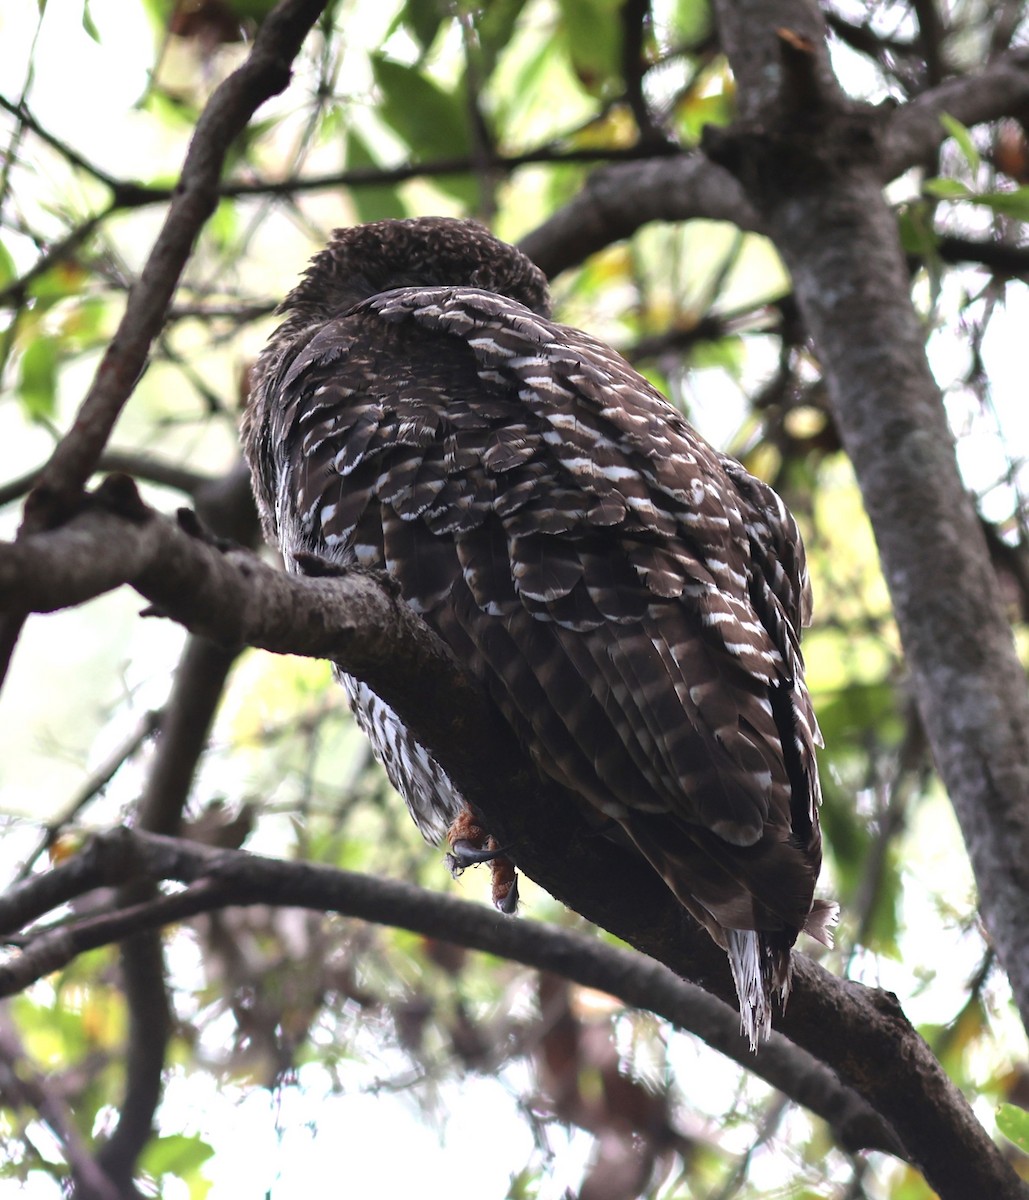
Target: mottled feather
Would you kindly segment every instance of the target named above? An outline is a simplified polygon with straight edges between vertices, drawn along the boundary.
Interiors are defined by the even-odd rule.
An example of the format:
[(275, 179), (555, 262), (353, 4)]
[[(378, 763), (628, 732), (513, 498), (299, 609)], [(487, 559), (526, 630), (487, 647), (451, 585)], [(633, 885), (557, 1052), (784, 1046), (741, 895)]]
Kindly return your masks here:
[[(648, 382), (607, 345), (550, 319), (545, 282), (529, 261), (472, 223), (427, 219), (340, 230), (283, 306), (289, 315), (260, 359), (244, 437), (266, 528), (290, 562), (304, 552), (388, 570), (406, 600), (455, 651), (489, 694), (542, 771), (576, 793), (596, 819), (614, 818), (685, 906), (728, 951), (752, 1042), (769, 1029), (771, 990), (788, 991), (790, 948), (802, 928), (825, 939), (830, 907), (811, 900), (820, 862), (815, 718), (804, 683), (798, 636), (811, 608), (801, 536), (777, 494), (706, 443)], [(367, 686), (343, 677), (356, 714), (425, 836), (438, 840), (464, 804), (449, 778)]]

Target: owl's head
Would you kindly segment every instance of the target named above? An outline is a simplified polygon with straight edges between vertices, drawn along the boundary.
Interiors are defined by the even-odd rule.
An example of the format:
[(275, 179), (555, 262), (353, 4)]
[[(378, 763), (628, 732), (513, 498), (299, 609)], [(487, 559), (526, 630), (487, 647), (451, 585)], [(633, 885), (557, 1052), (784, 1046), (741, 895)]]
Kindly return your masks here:
[(550, 316), (550, 299), (545, 275), (519, 250), (495, 237), (478, 222), (440, 217), (425, 217), (401, 220), (387, 220), (336, 230), (329, 244), (312, 259), (301, 282), (289, 294), (281, 309), (296, 315), (321, 320), (337, 315), (370, 296), (397, 288), (446, 286), (475, 287), (514, 299), (540, 315)]

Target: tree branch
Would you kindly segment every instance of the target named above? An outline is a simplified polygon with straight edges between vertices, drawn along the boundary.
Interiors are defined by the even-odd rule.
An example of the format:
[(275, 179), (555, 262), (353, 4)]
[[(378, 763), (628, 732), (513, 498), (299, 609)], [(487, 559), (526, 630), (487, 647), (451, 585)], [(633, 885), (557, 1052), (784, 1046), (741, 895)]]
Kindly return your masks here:
[(619, 239), (628, 237), (649, 221), (726, 220), (742, 229), (760, 231), (760, 218), (733, 177), (697, 152), (672, 157), (651, 159), (640, 163), (611, 165), (593, 173), (572, 200), (519, 243), (520, 247), (550, 278), (583, 261), (586, 257)]
[(68, 1165), (75, 1188), (76, 1200), (124, 1200), (124, 1194), (115, 1183), (91, 1157), (76, 1128), (73, 1116), (61, 1095), (43, 1075), (33, 1070), (16, 1031), (6, 1020), (0, 1020), (0, 1091), (8, 1108), (31, 1107), (48, 1127), (60, 1146)]
[(944, 112), (968, 127), (1024, 112), (1029, 102), (1029, 48), (1020, 48), (1002, 55), (986, 65), (981, 71), (948, 80), (895, 110), (885, 124), (882, 152), (878, 173), (883, 182), (892, 179), (910, 167), (929, 161), (939, 146), (949, 135), (939, 119)]
[[(121, 967), (129, 1018), (126, 1055), (125, 1092), (115, 1129), (97, 1153), (98, 1164), (112, 1178), (128, 1191), (139, 1157), (153, 1134), (153, 1118), (162, 1095), (162, 1079), (172, 1022), (162, 941), (157, 928), (142, 928), (131, 932), (120, 944)], [(150, 765), (145, 788), (136, 807), (136, 820), (140, 831), (177, 836), (198, 764), (204, 750), (237, 653), (196, 635), (188, 638), (176, 670), (170, 696), (161, 714), (156, 752)], [(206, 508), (214, 529), (221, 535), (232, 533), (253, 547), (259, 537), (258, 522), (251, 495), (248, 472), (231, 471)], [(118, 906), (144, 904), (154, 896), (154, 883), (135, 881), (118, 889)], [(240, 492), (249, 504), (249, 521), (237, 519)], [(200, 502), (207, 500), (202, 486), (197, 489)]]
[(70, 431), (59, 443), (35, 490), (37, 504), (45, 508), (47, 515), (27, 516), (28, 529), (37, 529), (62, 516), (92, 474), (117, 419), (144, 366), (149, 347), (160, 330), (179, 277), (193, 247), (198, 232), (217, 204), (219, 179), (226, 152), (260, 104), (283, 89), (290, 80), (292, 63), (307, 33), (325, 5), (325, 0), (283, 0), (261, 25), (246, 61), (215, 90), (196, 126), (166, 219), (138, 282), (130, 294), (126, 310)]
[[(124, 480), (113, 479), (94, 502), (62, 528), (0, 548), (0, 602), (49, 611), (128, 581), (161, 612), (228, 646), (244, 644), (329, 659), (367, 682), (431, 751), (522, 870), (562, 902), (731, 1005), (735, 996), (724, 954), (686, 915), (656, 875), (638, 857), (584, 827), (574, 797), (539, 775), (489, 702), (427, 627), (364, 571), (317, 578), (286, 577), (238, 549), (223, 550), (146, 510)], [(908, 1153), (932, 1175), (944, 1200), (965, 1200), (970, 1193), (1025, 1200), (1009, 1169), (931, 1053), (889, 995), (836, 979), (798, 954), (789, 1010), (774, 1022), (793, 1041), (827, 1064), (895, 1129)], [(51, 904), (66, 900), (55, 881)]]
[[(192, 499), (207, 484), (211, 482), (211, 477), (142, 452), (130, 451), (106, 450), (101, 455), (96, 468), (97, 472), (124, 472), (146, 482), (179, 491)], [(44, 466), (38, 466), (0, 486), (0, 506), (14, 502), (29, 493), (42, 476)]]
[[(984, 920), (1003, 961), (1025, 1023), (1029, 1026), (1029, 926), (1023, 919), (1029, 890), (1029, 703), (1010, 629), (995, 589), (983, 585), (993, 574), (978, 519), (960, 478), (945, 410), (926, 361), (923, 330), (911, 303), (906, 269), (893, 215), (882, 197), (883, 162), (869, 117), (846, 102), (830, 75), (813, 3), (745, 1), (719, 4), (721, 27), (748, 119), (710, 143), (710, 151), (736, 174), (770, 231), (790, 270), (799, 307), (820, 355), (836, 418), (873, 524), (927, 734), (959, 819), (979, 887)], [(795, 70), (816, 81), (817, 97), (801, 113), (791, 105)], [(799, 31), (807, 40), (809, 64), (784, 51), (782, 30)], [(997, 1158), (996, 1195), (1028, 1194)], [(938, 1174), (939, 1163), (926, 1160), (927, 1176), (942, 1194), (957, 1183)], [(976, 1194), (976, 1185), (965, 1179), (964, 1195)]]
[[(19, 936), (22, 954), (0, 971), (0, 994), (11, 995), (90, 949), (219, 908), (258, 904), (309, 908), (394, 926), (516, 961), (610, 993), (628, 1005), (660, 1015), (752, 1071), (829, 1123), (841, 1145), (850, 1150), (877, 1149), (903, 1157), (903, 1149), (890, 1128), (851, 1090), (842, 1086), (830, 1070), (778, 1034), (753, 1055), (739, 1030), (738, 1012), (654, 961), (585, 936), (529, 920), (513, 920), (477, 904), (438, 895), (412, 885), (304, 863), (284, 862), (233, 850), (222, 851), (144, 833), (118, 830), (94, 838), (76, 858), (50, 873), (67, 877), (58, 886), (65, 896), (81, 896), (96, 888), (172, 880), (186, 884), (186, 890)], [(37, 877), (0, 898), (0, 931), (7, 932), (45, 914), (54, 885)]]
[(100, 794), (121, 768), (156, 733), (161, 717), (161, 712), (150, 711), (146, 713), (131, 735), (110, 754), (85, 780), (71, 800), (45, 827), (41, 839), (21, 864), (18, 875), (19, 879), (28, 877), (40, 856), (52, 846), (62, 831), (72, 823), (84, 807)]
[[(556, 275), (618, 239), (629, 237), (649, 221), (726, 220), (747, 231), (768, 232), (761, 212), (730, 172), (696, 152), (637, 163), (616, 163), (597, 170), (570, 202), (520, 242), (521, 248), (550, 276)], [(883, 184), (930, 158), (948, 135), (939, 118), (944, 111), (969, 126), (1019, 112), (1029, 103), (1029, 50), (1018, 50), (999, 57), (980, 72), (946, 82), (888, 114), (882, 111), (877, 119), (883, 124), (883, 148), (878, 171)]]
[[(226, 152), (261, 103), (284, 88), (289, 81), (292, 63), (307, 33), (325, 5), (325, 0), (282, 0), (261, 25), (246, 62), (216, 88), (196, 126), (169, 211), (137, 284), (133, 288), (115, 336), (109, 345), (71, 429), (58, 444), (26, 504), (23, 529), (30, 533), (61, 521), (93, 473), (118, 418), (143, 368), (151, 345), (160, 330), (176, 286), (199, 231), (218, 202), (217, 186)], [(22, 623), (15, 612), (0, 623), (0, 680), (2, 684)]]
[[(467, 174), (484, 170), (497, 174), (509, 174), (526, 165), (589, 165), (613, 161), (631, 163), (680, 154), (676, 145), (664, 141), (631, 147), (577, 148), (550, 143), (514, 154), (488, 154), (403, 163), (394, 166), (356, 168), (316, 175), (275, 179), (251, 179), (222, 182), (215, 191), (218, 199), (237, 199), (247, 197), (288, 197), (309, 193), (389, 186), (413, 180)], [(113, 179), (114, 194), (104, 208), (85, 219), (60, 242), (49, 248), (26, 272), (0, 289), (0, 308), (21, 304), (31, 283), (53, 265), (61, 261), (111, 215), (126, 210), (167, 203), (175, 197), (178, 189)], [(226, 315), (249, 317), (250, 312), (235, 310)]]
[(645, 145), (669, 144), (666, 135), (652, 113), (644, 91), (644, 80), (648, 67), (645, 42), (649, 24), (651, 20), (650, 0), (623, 0), (619, 16), (619, 23), (621, 27), (621, 66), (626, 100), (635, 120), (640, 142)]

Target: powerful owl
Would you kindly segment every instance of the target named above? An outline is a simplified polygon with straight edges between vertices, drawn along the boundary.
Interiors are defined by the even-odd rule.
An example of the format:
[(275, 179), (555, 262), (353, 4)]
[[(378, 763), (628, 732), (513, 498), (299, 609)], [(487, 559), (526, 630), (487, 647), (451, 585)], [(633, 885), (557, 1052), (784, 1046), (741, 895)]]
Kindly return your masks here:
[[(471, 221), (428, 218), (375, 223), (337, 231), (281, 306), (285, 318), (258, 360), (243, 438), (265, 529), (294, 570), (312, 556), (387, 571), (403, 599), (447, 644), (484, 689), (540, 770), (580, 797), (585, 810), (640, 851), (684, 906), (728, 953), (746, 1032), (754, 1045), (770, 1026), (772, 992), (789, 993), (791, 947), (802, 930), (827, 943), (835, 906), (812, 898), (821, 859), (816, 722), (804, 681), (798, 634), (810, 611), (810, 592), (800, 532), (778, 496), (734, 461), (711, 448), (658, 392), (607, 345), (551, 319), (546, 279), (527, 257)], [(491, 856), (455, 785), (388, 706), (357, 678), (341, 676), (356, 716), (426, 839), (450, 839), (458, 863)]]

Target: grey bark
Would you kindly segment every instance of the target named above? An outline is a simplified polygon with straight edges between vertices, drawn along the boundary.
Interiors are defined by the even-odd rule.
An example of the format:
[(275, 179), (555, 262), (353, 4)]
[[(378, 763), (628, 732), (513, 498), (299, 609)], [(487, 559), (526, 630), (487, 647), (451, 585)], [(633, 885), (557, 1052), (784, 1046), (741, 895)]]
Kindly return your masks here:
[[(585, 827), (572, 796), (538, 774), (494, 709), (429, 629), (366, 572), (311, 579), (283, 575), (238, 549), (224, 550), (165, 521), (143, 506), (127, 481), (112, 480), (86, 510), (59, 529), (0, 547), (0, 603), (49, 612), (128, 581), (161, 612), (228, 646), (247, 644), (331, 659), (370, 684), (428, 747), (525, 873), (565, 904), (728, 1003), (735, 997), (725, 955), (685, 913), (654, 871), (634, 855)], [(774, 1019), (776, 1028), (832, 1069), (886, 1120), (944, 1200), (987, 1194), (997, 1200), (1026, 1200), (1027, 1191), (975, 1118), (970, 1107), (889, 994), (837, 979), (799, 954), (788, 1011)], [(68, 898), (53, 872), (38, 885), (57, 904)]]
[[(1006, 970), (1024, 1023), (1029, 1028), (1029, 699), (977, 516), (962, 483), (942, 401), (926, 360), (923, 329), (913, 306), (895, 219), (882, 196), (883, 158), (875, 115), (848, 105), (828, 71), (819, 16), (810, 3), (750, 1), (717, 5), (723, 40), (738, 79), (742, 120), (732, 132), (711, 142), (711, 152), (738, 177), (791, 271), (797, 302), (819, 354), (839, 428), (872, 521), (925, 728), (960, 823), (978, 885), (983, 920)], [(811, 38), (809, 51), (793, 46), (777, 32), (785, 28)]]

